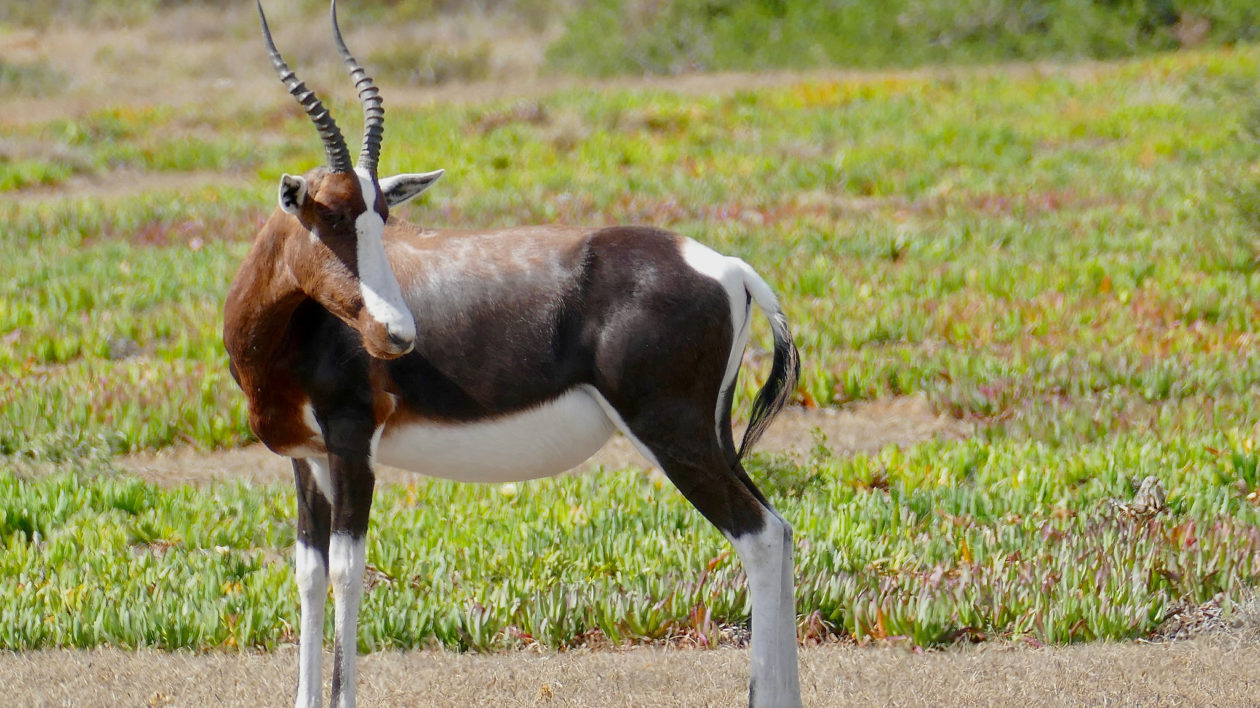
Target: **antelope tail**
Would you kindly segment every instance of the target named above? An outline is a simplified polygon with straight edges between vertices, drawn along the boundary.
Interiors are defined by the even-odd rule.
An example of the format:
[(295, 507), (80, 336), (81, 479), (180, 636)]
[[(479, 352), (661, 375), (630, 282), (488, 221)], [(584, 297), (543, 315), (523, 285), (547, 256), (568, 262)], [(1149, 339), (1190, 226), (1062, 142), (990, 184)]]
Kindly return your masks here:
[(795, 390), (800, 373), (799, 354), (791, 335), (787, 320), (775, 296), (763, 279), (750, 267), (745, 266), (744, 280), (746, 289), (753, 301), (769, 317), (774, 343), (773, 363), (769, 377), (754, 399), (749, 421), (738, 452), (738, 458), (742, 459), (753, 447), (774, 419), (786, 405)]

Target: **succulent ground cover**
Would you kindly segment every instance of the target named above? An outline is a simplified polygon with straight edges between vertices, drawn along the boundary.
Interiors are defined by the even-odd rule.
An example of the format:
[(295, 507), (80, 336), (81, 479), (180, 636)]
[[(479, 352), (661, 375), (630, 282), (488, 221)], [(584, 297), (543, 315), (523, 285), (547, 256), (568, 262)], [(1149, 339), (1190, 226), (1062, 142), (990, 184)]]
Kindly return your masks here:
[[(828, 407), (921, 393), (937, 411), (975, 424), (976, 437), (839, 457), (822, 443), (807, 458), (756, 455), (749, 470), (796, 527), (801, 637), (893, 640), (926, 647), (999, 636), (1053, 643), (1151, 634), (1174, 606), (1243, 597), (1259, 573), (1256, 333), (1260, 205), (1258, 49), (1247, 46), (1082, 66), (801, 77), (745, 90), (565, 89), (530, 101), (392, 106), (381, 172), (446, 167), (445, 181), (399, 216), (436, 225), (484, 226), (532, 221), (659, 223), (750, 261), (779, 292), (804, 357), (797, 404)], [(115, 454), (178, 445), (224, 448), (250, 439), (220, 343), (222, 292), (273, 201), (275, 179), (315, 158), (308, 122), (276, 99), (273, 104), (111, 108), (13, 125), (10, 140), (57, 149), (13, 153), (0, 167), (0, 574), (0, 646), (273, 647), (292, 639), (297, 597), (291, 584), (292, 495), (284, 485), (163, 488), (116, 471)], [(507, 487), (471, 487), (421, 479), (378, 491), (368, 558), (374, 569), (360, 625), (363, 649), (440, 645), (472, 649), (680, 639), (707, 645), (738, 636), (748, 611), (739, 569), (725, 542), (668, 486), (634, 468)], [(1148, 475), (1167, 492), (1162, 507), (1135, 515), (1124, 508)], [(742, 413), (769, 363), (757, 348), (747, 358), (736, 405)], [(144, 178), (131, 192), (73, 194), (82, 179)], [(356, 116), (354, 105), (330, 101), (339, 116)], [(224, 179), (185, 179), (208, 169)]]

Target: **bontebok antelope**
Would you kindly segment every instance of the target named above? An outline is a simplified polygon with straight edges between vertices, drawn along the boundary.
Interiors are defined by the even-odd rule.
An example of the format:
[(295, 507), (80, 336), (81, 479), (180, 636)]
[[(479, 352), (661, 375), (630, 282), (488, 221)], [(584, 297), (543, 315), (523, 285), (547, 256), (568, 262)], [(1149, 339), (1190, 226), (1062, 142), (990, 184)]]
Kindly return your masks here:
[[(330, 580), (336, 617), (331, 701), (342, 708), (354, 705), (356, 629), (376, 462), (465, 482), (504, 482), (549, 476), (579, 465), (619, 430), (729, 539), (746, 569), (752, 604), (750, 704), (757, 706), (799, 705), (791, 528), (753, 484), (740, 462), (792, 394), (800, 367), (787, 322), (771, 289), (749, 266), (672, 232), (639, 226), (596, 228), (537, 226), (481, 231), (433, 230), (390, 217), (390, 211), (432, 186), (442, 171), (377, 178), (384, 116), (380, 94), (341, 39), (333, 0), (332, 36), (358, 90), (365, 117), (363, 144), (356, 163), (330, 113), (288, 67), (274, 45), (259, 1), (263, 38), (277, 73), (319, 130), (327, 164), (279, 181), (279, 205), (258, 234), (226, 297), (224, 338), (233, 375), (248, 398), (250, 426), (271, 451), (292, 458), (297, 494), (296, 577), (301, 603), (297, 706), (320, 705), (323, 611)], [(730, 428), (733, 388), (747, 343), (753, 305), (768, 315), (775, 346), (771, 374), (755, 400), (739, 449)]]

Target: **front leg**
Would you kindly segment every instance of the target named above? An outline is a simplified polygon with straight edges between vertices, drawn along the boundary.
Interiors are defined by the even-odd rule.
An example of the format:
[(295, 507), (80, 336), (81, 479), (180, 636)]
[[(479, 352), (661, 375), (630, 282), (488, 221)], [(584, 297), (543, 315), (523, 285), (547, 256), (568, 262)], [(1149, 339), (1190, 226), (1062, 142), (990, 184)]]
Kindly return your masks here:
[(357, 655), (357, 621), (362, 593), (365, 562), (365, 541), (375, 477), (370, 468), (367, 451), (360, 454), (349, 455), (329, 454), (334, 494), (329, 551), (329, 572), (335, 605), (334, 616), (334, 657), (332, 687), (332, 705), (336, 708), (353, 708), (355, 704), (355, 666)]
[(331, 507), (320, 485), (327, 488), (327, 462), (294, 458), (293, 463), (297, 496), (297, 541), (295, 547), (295, 576), (299, 591), (301, 613), (299, 637), (299, 675), (295, 707), (300, 708), (320, 708), (322, 694), (322, 656), (324, 615), (328, 583), (329, 540), (331, 517)]

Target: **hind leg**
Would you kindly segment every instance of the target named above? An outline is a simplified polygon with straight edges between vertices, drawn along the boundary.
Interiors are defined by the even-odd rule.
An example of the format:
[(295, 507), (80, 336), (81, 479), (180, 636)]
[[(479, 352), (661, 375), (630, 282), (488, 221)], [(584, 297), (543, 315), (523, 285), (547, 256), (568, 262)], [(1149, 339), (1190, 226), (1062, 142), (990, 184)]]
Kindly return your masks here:
[(758, 500), (751, 490), (733, 474), (718, 466), (716, 458), (705, 465), (695, 465), (671, 458), (668, 452), (658, 448), (656, 455), (667, 475), (701, 513), (718, 527), (733, 545), (747, 575), (752, 608), (750, 687), (749, 706), (797, 706), (801, 704), (797, 664), (796, 621), (793, 570), (793, 534), (790, 526), (771, 506)]
[(731, 541), (748, 577), (752, 609), (750, 704), (753, 708), (801, 706), (797, 659), (792, 530), (789, 524), (773, 509), (749, 479), (737, 460), (731, 465), (731, 451), (723, 449), (716, 436), (711, 412), (664, 404), (639, 408), (646, 413), (624, 417), (604, 399), (605, 411), (644, 454), (661, 468), (685, 497)]
[(796, 620), (793, 563), (793, 533), (791, 527), (772, 507), (764, 506), (765, 514), (762, 528), (736, 536), (727, 534), (744, 565), (749, 583), (753, 610), (752, 614), (750, 706), (801, 706), (797, 661)]

